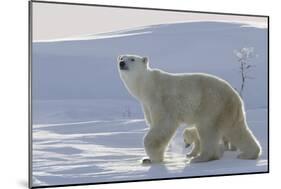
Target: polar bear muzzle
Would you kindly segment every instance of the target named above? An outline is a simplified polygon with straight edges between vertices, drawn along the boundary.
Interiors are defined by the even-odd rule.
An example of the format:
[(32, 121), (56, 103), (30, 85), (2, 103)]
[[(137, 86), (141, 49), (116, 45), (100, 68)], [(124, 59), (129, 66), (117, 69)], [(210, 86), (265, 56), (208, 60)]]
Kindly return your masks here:
[(121, 70), (128, 70), (128, 66), (127, 65), (124, 61), (120, 61), (119, 64), (120, 71)]

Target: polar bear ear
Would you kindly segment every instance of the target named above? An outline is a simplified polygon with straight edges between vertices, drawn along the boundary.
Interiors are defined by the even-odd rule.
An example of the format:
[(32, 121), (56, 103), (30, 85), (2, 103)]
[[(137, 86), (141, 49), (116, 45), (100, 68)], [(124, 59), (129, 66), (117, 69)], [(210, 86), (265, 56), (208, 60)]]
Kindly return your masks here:
[(148, 62), (148, 57), (143, 57), (142, 59), (143, 63), (147, 64)]

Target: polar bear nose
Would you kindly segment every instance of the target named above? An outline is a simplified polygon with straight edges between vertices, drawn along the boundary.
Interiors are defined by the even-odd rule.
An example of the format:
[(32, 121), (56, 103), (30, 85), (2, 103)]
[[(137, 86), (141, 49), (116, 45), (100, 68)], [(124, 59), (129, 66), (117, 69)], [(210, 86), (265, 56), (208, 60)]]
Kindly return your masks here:
[(122, 60), (119, 64), (119, 65), (121, 69), (125, 67), (125, 62), (123, 61)]

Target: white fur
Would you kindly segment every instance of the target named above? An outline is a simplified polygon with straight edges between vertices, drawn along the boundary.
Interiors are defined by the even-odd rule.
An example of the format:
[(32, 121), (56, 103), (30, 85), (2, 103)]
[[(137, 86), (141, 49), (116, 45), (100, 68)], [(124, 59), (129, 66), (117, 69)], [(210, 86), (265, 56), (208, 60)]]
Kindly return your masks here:
[[(185, 146), (186, 145), (192, 145), (192, 151), (189, 153), (187, 155), (188, 158), (193, 158), (199, 156), (201, 152), (200, 149), (200, 137), (196, 128), (194, 127), (190, 127), (192, 128), (185, 128), (183, 135), (184, 139)], [(229, 142), (223, 136), (223, 141), (222, 139), (219, 143), (219, 147), (220, 153), (218, 154), (218, 158), (222, 157), (223, 154), (225, 150), (231, 150), (227, 147), (229, 147)]]
[(199, 136), (196, 128), (192, 127), (193, 128), (186, 128), (184, 131), (183, 135), (184, 139), (184, 143), (189, 145), (193, 145), (192, 151), (186, 156), (189, 157), (195, 157), (199, 155), (200, 153), (200, 138)]
[(149, 131), (144, 138), (144, 146), (150, 162), (160, 162), (164, 160), (164, 153), (170, 140), (181, 123), (195, 126), (198, 132), (200, 139), (200, 154), (193, 159), (192, 162), (199, 162), (217, 159), (221, 157), (220, 143), (223, 136), (239, 149), (241, 153), (238, 157), (244, 159), (254, 159), (258, 158), (261, 152), (261, 147), (247, 125), (242, 101), (237, 92), (225, 81), (214, 76), (200, 73), (188, 74), (172, 74), (156, 69), (151, 69), (148, 64), (148, 59), (134, 55), (123, 55), (118, 57), (118, 63), (121, 61), (125, 62), (129, 70), (119, 70), (120, 76), (123, 82), (131, 95), (138, 99), (142, 106), (146, 120), (150, 127)]

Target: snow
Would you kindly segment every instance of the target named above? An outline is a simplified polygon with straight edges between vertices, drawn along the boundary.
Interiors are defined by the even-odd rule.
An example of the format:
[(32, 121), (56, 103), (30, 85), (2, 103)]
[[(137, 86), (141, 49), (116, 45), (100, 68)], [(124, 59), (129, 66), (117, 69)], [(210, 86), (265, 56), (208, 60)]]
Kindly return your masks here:
[[(97, 120), (81, 122), (70, 122), (54, 124), (33, 124), (33, 163), (34, 185), (56, 185), (61, 184), (92, 183), (110, 181), (163, 178), (207, 175), (240, 173), (255, 172), (263, 172), (267, 170), (267, 129), (266, 127), (267, 113), (266, 109), (254, 109), (247, 112), (249, 116), (248, 122), (250, 127), (262, 145), (263, 153), (259, 160), (244, 160), (236, 159), (238, 152), (226, 152), (223, 158), (219, 160), (206, 163), (189, 164), (189, 160), (184, 157), (188, 150), (184, 148), (183, 140), (181, 136), (183, 127), (181, 127), (173, 139), (166, 154), (167, 158), (165, 163), (157, 165), (147, 166), (141, 164), (141, 159), (146, 156), (143, 147), (142, 140), (147, 130), (144, 119), (129, 118)], [(82, 110), (87, 107), (81, 107)]]
[[(103, 182), (112, 181), (195, 176), (255, 172), (267, 172), (268, 164), (267, 144), (268, 140), (267, 95), (267, 32), (266, 28), (248, 27), (235, 23), (209, 22), (199, 22), (197, 23), (182, 23), (157, 25), (94, 36), (86, 36), (74, 40), (60, 41), (38, 42), (33, 43), (32, 79), (33, 83), (32, 99), (33, 118), (33, 185), (37, 186)], [(236, 158), (238, 152), (225, 152), (222, 159), (205, 163), (191, 164), (185, 156), (189, 149), (184, 148), (182, 133), (184, 126), (180, 127), (169, 146), (164, 163), (150, 166), (142, 165), (141, 160), (145, 155), (142, 141), (147, 129), (139, 103), (130, 96), (119, 78), (116, 63), (116, 59), (119, 54), (138, 54), (150, 57), (151, 67), (156, 67), (171, 72), (203, 72), (213, 74), (223, 78), (232, 84), (235, 88), (239, 88), (240, 81), (239, 74), (239, 65), (232, 51), (245, 47), (253, 47), (258, 56), (252, 60), (256, 66), (251, 73), (255, 78), (246, 82), (244, 94), (248, 124), (262, 145), (263, 151), (262, 156), (257, 160), (241, 160)]]
[[(105, 98), (109, 99), (132, 98), (124, 88), (117, 71), (116, 59), (119, 54), (137, 54), (150, 57), (151, 67), (156, 67), (169, 72), (204, 72), (216, 75), (223, 78), (228, 81), (236, 88), (240, 88), (240, 81), (239, 66), (233, 51), (244, 47), (253, 47), (258, 57), (252, 60), (256, 66), (254, 72), (256, 77), (252, 80), (248, 80), (245, 91), (245, 98), (246, 106), (252, 108), (257, 106), (257, 100), (261, 106), (267, 107), (267, 39), (267, 30), (253, 27), (242, 27), (242, 25), (216, 22), (201, 22), (197, 23), (187, 23), (156, 25), (131, 31), (131, 33), (144, 33), (141, 35), (132, 35), (119, 37), (100, 39), (96, 39), (94, 35), (92, 40), (81, 40), (50, 42), (33, 43), (33, 98), (41, 100), (56, 99), (88, 99)], [(113, 35), (130, 34), (130, 30), (122, 33), (118, 32), (110, 34)], [(261, 93), (254, 92), (257, 88)]]

